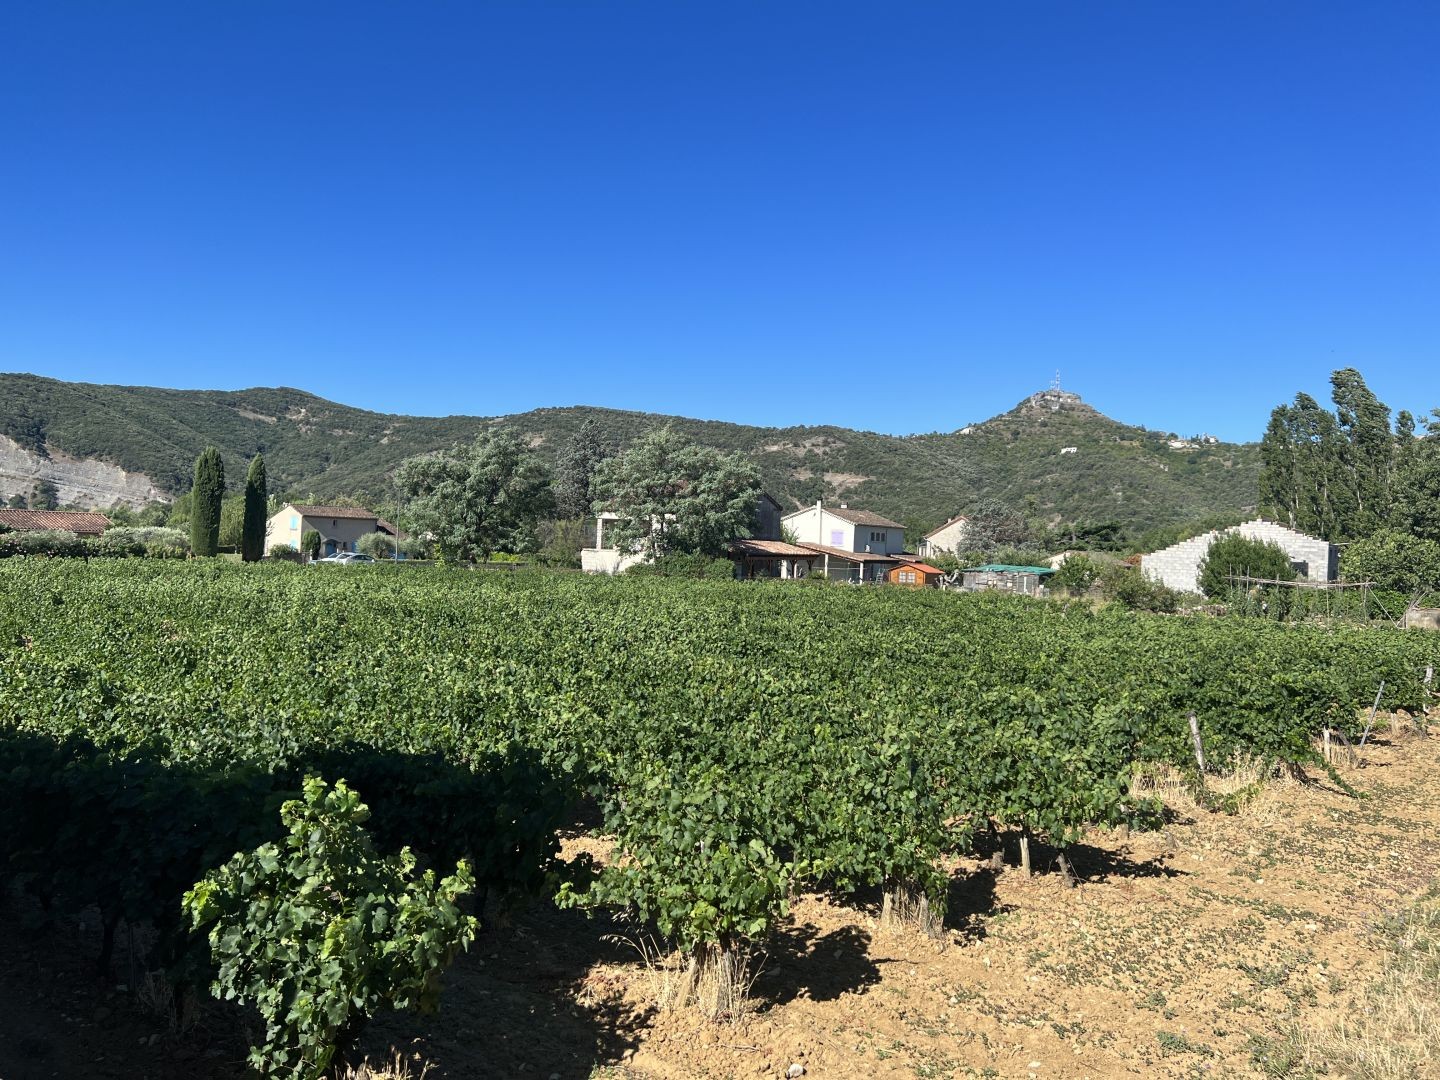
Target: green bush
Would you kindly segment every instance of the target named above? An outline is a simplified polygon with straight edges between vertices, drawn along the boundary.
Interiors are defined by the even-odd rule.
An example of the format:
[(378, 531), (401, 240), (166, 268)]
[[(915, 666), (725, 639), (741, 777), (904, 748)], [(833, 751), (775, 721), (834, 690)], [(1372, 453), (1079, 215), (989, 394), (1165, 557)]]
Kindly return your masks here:
[(1105, 599), (1133, 610), (1170, 613), (1179, 607), (1180, 594), (1160, 583), (1151, 581), (1136, 567), (1119, 564), (1101, 570), (1098, 579), (1102, 593)]
[(1277, 544), (1248, 538), (1237, 532), (1227, 532), (1216, 536), (1200, 563), (1198, 582), (1200, 590), (1207, 598), (1216, 599), (1230, 596), (1238, 588), (1234, 578), (1241, 577), (1286, 581), (1294, 581), (1296, 574), (1289, 557)]
[(436, 882), (433, 870), (415, 878), (415, 859), (408, 848), (389, 858), (377, 854), (363, 825), (370, 812), (342, 779), (331, 789), (318, 777), (305, 780), (303, 799), (286, 802), (280, 814), (289, 834), (282, 840), (239, 854), (195, 885), (182, 901), (195, 929), (209, 927), (209, 943), (218, 971), (211, 990), (218, 996), (257, 1006), (265, 1021), (265, 1039), (251, 1050), (250, 1064), (264, 1075), (282, 1074), (316, 1080), (352, 1045), (365, 1021), (381, 1007), (432, 1009), (438, 997), (440, 972), (474, 939), (479, 921), (460, 912), (459, 899), (473, 891), (474, 881), (468, 862), (460, 861), (453, 875)]
[(1349, 546), (1342, 555), (1341, 566), (1346, 580), (1359, 582), (1372, 581), (1378, 588), (1411, 596), (1440, 591), (1440, 542), (1417, 537), (1401, 530), (1384, 529)]
[(269, 549), (268, 558), (278, 561), (299, 562), (300, 558), (300, 551), (292, 545), (286, 544), (275, 544)]
[(1080, 592), (1086, 591), (1099, 580), (1101, 571), (1097, 563), (1084, 554), (1072, 554), (1062, 562), (1051, 579), (1052, 585)]
[(315, 559), (319, 557), (323, 540), (317, 530), (306, 530), (301, 537), (300, 551), (311, 559)]
[(625, 573), (636, 576), (651, 576), (716, 580), (733, 580), (735, 575), (734, 564), (728, 559), (711, 557), (701, 554), (670, 552), (648, 562), (637, 563), (629, 568)]
[(356, 545), (357, 550), (376, 559), (389, 560), (395, 555), (396, 546), (394, 538), (384, 533), (374, 532), (361, 537)]

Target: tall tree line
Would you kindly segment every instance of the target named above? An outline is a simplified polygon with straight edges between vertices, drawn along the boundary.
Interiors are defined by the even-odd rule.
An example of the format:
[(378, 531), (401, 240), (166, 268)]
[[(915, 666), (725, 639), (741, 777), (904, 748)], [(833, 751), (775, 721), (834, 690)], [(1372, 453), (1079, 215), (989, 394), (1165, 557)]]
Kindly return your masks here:
[[(1433, 504), (1440, 491), (1440, 409), (1426, 422), (1427, 436), (1417, 440), (1415, 416), (1402, 409), (1391, 423), (1391, 409), (1376, 397), (1355, 368), (1336, 370), (1331, 377), (1333, 414), (1306, 393), (1297, 394), (1293, 402), (1275, 407), (1261, 445), (1260, 510), (1296, 529), (1335, 541), (1355, 540), (1389, 524), (1426, 536), (1430, 528), (1440, 527), (1440, 513)], [(1417, 508), (1407, 503), (1415, 497), (1430, 503)]]

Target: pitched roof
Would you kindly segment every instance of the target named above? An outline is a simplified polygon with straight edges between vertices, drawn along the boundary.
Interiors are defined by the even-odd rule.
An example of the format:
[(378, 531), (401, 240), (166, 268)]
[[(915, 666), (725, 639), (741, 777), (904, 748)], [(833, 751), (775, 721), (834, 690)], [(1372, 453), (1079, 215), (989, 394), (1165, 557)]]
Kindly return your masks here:
[(397, 525), (383, 518), (377, 518), (377, 527), (378, 531), (386, 533), (399, 539), (406, 539), (405, 534), (401, 531)]
[(925, 534), (925, 540), (933, 537), (956, 523), (963, 521), (968, 521), (968, 515), (961, 514), (953, 517), (937, 528)]
[(857, 525), (891, 528), (905, 528), (902, 524), (868, 511), (856, 510), (845, 507), (823, 507), (826, 512)]
[(943, 570), (927, 563), (917, 561), (903, 562), (900, 569), (909, 568), (918, 570), (926, 574), (940, 575), (945, 574)]
[(737, 554), (760, 557), (806, 558), (812, 558), (816, 553), (807, 548), (775, 540), (741, 539), (731, 543), (731, 551)]
[(341, 519), (380, 520), (376, 514), (363, 508), (355, 507), (309, 504), (289, 504), (293, 510), (306, 517)]
[(909, 560), (899, 556), (865, 552), (855, 552), (831, 546), (808, 543), (803, 543), (799, 545), (813, 554), (827, 554), (854, 562), (860, 563), (867, 562), (887, 562), (891, 563), (908, 562)]
[(0, 509), (0, 524), (17, 531), (31, 531), (54, 530), (67, 531), (82, 535), (98, 535), (111, 525), (103, 514), (91, 512), (70, 512), (20, 509)]

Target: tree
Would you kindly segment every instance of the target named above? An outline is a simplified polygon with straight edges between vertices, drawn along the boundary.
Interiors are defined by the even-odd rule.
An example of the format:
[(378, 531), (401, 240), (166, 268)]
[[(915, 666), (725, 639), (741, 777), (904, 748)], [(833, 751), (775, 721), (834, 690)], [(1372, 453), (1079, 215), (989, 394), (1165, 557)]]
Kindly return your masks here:
[(40, 480), (33, 486), (29, 501), (29, 508), (33, 510), (55, 510), (59, 505), (59, 492), (57, 486), (50, 480)]
[(625, 453), (602, 462), (595, 475), (595, 502), (618, 514), (619, 520), (606, 526), (606, 534), (623, 547), (637, 545), (653, 558), (674, 551), (720, 557), (735, 539), (749, 536), (754, 528), (757, 501), (761, 490), (758, 469), (743, 458), (698, 445), (667, 426), (655, 430), (633, 443)]
[(21, 493), (17, 492), (10, 497), (8, 501), (8, 508), (23, 509), (27, 507), (27, 502), (25, 496)]
[(968, 520), (966, 528), (965, 541), (967, 546), (977, 551), (990, 551), (1002, 547), (1016, 547), (1025, 544), (1030, 539), (1030, 530), (1024, 516), (1002, 501), (993, 498), (982, 500), (966, 512)]
[(1368, 535), (1386, 519), (1396, 498), (1395, 486), (1412, 451), (1414, 420), (1410, 413), (1400, 412), (1392, 432), (1389, 409), (1369, 390), (1357, 369), (1345, 368), (1331, 374), (1333, 416), (1309, 395), (1297, 394), (1293, 403), (1275, 408), (1260, 447), (1262, 467), (1259, 484), (1261, 510), (1295, 528), (1334, 540), (1346, 540)]
[(257, 454), (252, 460), (248, 469), (244, 491), (244, 499), (241, 544), (242, 559), (247, 562), (259, 561), (263, 556), (267, 517), (268, 501), (266, 468), (263, 455)]
[(192, 552), (197, 556), (214, 556), (218, 550), (222, 502), (225, 488), (224, 466), (218, 449), (212, 446), (205, 449), (198, 457), (195, 464), (190, 523)]
[(1084, 554), (1075, 553), (1068, 556), (1062, 561), (1051, 579), (1052, 585), (1067, 588), (1077, 592), (1087, 591), (1100, 578), (1101, 566)]
[(1400, 452), (1390, 519), (1391, 525), (1425, 539), (1440, 541), (1440, 409), (1435, 409), (1425, 423), (1426, 437), (1418, 440), (1410, 437)]
[(1393, 529), (1381, 529), (1370, 536), (1349, 546), (1342, 555), (1341, 566), (1346, 579), (1354, 581), (1371, 581), (1380, 588), (1412, 595), (1440, 590), (1440, 542), (1417, 537), (1409, 533)]
[(442, 560), (449, 562), (487, 559), (495, 551), (523, 552), (534, 549), (536, 521), (554, 507), (549, 478), (542, 464), (513, 434), (505, 431), (484, 432), (469, 446), (406, 460), (397, 471), (397, 483), (408, 503), (405, 517), (414, 532), (433, 534)]
[(313, 529), (304, 531), (301, 538), (300, 551), (311, 560), (319, 558), (322, 546), (322, 538), (319, 532)]
[(1242, 577), (1287, 581), (1295, 580), (1296, 574), (1288, 556), (1277, 544), (1247, 538), (1237, 531), (1222, 533), (1213, 540), (1199, 567), (1198, 582), (1201, 591), (1211, 599), (1229, 596), (1241, 584), (1231, 579)]
[(561, 519), (575, 519), (589, 516), (593, 511), (594, 494), (593, 488), (595, 469), (614, 453), (597, 420), (590, 418), (584, 421), (576, 433), (557, 455), (554, 491), (557, 517)]

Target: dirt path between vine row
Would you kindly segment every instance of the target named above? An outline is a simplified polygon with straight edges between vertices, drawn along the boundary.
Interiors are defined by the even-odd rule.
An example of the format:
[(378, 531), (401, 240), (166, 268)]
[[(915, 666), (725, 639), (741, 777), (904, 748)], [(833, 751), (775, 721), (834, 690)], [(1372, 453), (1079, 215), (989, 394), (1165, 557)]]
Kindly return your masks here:
[[(691, 1012), (660, 1012), (653, 1005), (662, 973), (642, 960), (624, 926), (542, 906), (487, 932), (447, 978), (446, 996), (437, 1016), (388, 1015), (376, 1021), (365, 1042), (376, 1055), (395, 1047), (437, 1078), (535, 1076), (543, 1080), (780, 1077), (795, 1063), (810, 1077), (1107, 1077), (1276, 1075), (1275, 1042), (1293, 1024), (1323, 1027), (1354, 1011), (1380, 966), (1369, 928), (1440, 878), (1440, 737), (1409, 736), (1366, 749), (1367, 766), (1344, 774), (1368, 796), (1357, 801), (1326, 782), (1273, 784), (1238, 817), (1184, 810), (1166, 829), (1121, 839), (1098, 833), (1073, 852), (1084, 883), (1068, 890), (1054, 872), (1026, 879), (1018, 870), (991, 871), (978, 860), (957, 860), (948, 931), (941, 942), (877, 929), (878, 906), (803, 896), (772, 945), (754, 985), (755, 1010), (735, 1023), (706, 1024)], [(199, 1025), (178, 1038), (126, 993), (84, 974), (94, 929), (82, 938), (32, 940), (17, 932), (0, 944), (0, 1079), (53, 1077), (226, 1078), (242, 1075), (243, 1037), (230, 1013), (208, 1008)], [(566, 844), (603, 852), (604, 844), (584, 838)]]

